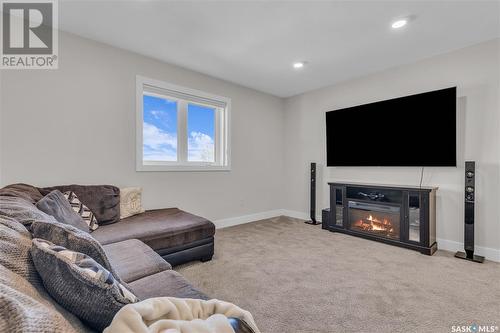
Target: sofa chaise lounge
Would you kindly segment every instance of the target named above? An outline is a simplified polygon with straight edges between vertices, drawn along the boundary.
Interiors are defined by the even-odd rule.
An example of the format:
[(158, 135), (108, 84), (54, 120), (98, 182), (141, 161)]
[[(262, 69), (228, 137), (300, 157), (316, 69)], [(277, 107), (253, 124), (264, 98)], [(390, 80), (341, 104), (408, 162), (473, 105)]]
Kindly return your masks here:
[[(173, 270), (169, 262), (165, 261), (157, 252), (163, 252), (182, 263), (188, 258), (211, 258), (213, 251), (213, 241), (214, 229), (213, 224), (202, 218), (174, 209), (145, 212), (141, 217), (109, 224), (112, 219), (119, 215), (115, 194), (117, 189), (111, 186), (98, 186), (84, 187), (72, 186), (71, 189), (76, 190), (87, 200), (86, 193), (95, 199), (92, 204), (103, 224), (96, 230), (103, 229), (100, 234), (90, 233), (102, 242), (103, 249), (114, 270), (140, 300), (156, 297), (166, 296), (183, 298), (208, 299), (208, 296), (193, 286), (181, 275)], [(34, 221), (48, 219), (49, 216), (38, 210), (35, 205), (50, 188), (41, 189), (25, 184), (15, 184), (0, 189), (0, 296), (0, 331), (36, 332), (40, 331), (63, 332), (86, 332), (91, 330), (74, 315), (57, 304), (45, 289), (35, 268), (29, 253), (31, 242), (30, 226)], [(185, 255), (182, 245), (189, 250), (197, 247), (188, 245), (211, 238), (211, 245), (205, 246), (198, 256)], [(238, 320), (228, 319), (237, 332), (249, 332)], [(135, 234), (128, 230), (127, 236), (113, 234), (129, 228), (138, 232)], [(156, 235), (151, 230), (160, 230), (163, 238)], [(187, 226), (183, 229), (180, 221), (187, 221)], [(121, 225), (123, 229), (116, 228), (110, 229), (115, 225)], [(166, 224), (166, 228), (160, 228), (159, 224)], [(169, 251), (169, 247), (182, 250)], [(188, 235), (192, 229), (194, 236)], [(171, 222), (175, 226), (167, 226)]]
[(95, 215), (101, 226), (91, 234), (103, 245), (131, 239), (139, 239), (150, 247), (172, 265), (176, 265), (195, 260), (207, 261), (212, 258), (214, 251), (214, 241), (215, 227), (213, 223), (206, 219), (175, 208), (171, 208), (151, 210), (120, 220), (119, 201), (120, 195), (119, 188), (109, 185), (64, 185), (38, 189), (43, 196), (56, 189), (62, 192), (73, 191)]

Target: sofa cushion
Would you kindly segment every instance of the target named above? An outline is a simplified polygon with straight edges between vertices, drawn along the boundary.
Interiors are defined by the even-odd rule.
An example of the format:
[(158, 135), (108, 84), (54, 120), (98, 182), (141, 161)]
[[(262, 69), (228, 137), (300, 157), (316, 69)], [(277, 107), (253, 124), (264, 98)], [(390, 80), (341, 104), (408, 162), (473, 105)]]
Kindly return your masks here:
[(82, 218), (82, 217), (75, 212), (69, 202), (63, 194), (59, 190), (54, 190), (41, 199), (36, 203), (36, 207), (47, 214), (52, 216), (59, 222), (71, 225), (83, 231), (87, 232), (89, 231), (89, 227)]
[(144, 213), (125, 218), (118, 223), (101, 227), (92, 233), (94, 237), (103, 244), (107, 244), (134, 238), (141, 240), (156, 251), (161, 249), (174, 247), (187, 244), (213, 236), (215, 232), (215, 228), (214, 224), (206, 219), (183, 211), (177, 208), (168, 208), (170, 209), (149, 210)]
[(43, 195), (47, 194), (53, 190), (57, 189), (63, 193), (69, 191), (74, 192), (85, 206), (86, 205), (95, 215), (100, 225), (109, 224), (117, 222), (120, 220), (120, 193), (119, 188), (111, 185), (63, 185), (54, 187), (40, 188), (39, 190)]
[(168, 270), (148, 276), (130, 283), (129, 286), (134, 294), (142, 300), (155, 297), (167, 297), (188, 298), (201, 299), (206, 300), (210, 298), (198, 290), (192, 285), (181, 275), (175, 271), (171, 270)]
[(142, 242), (136, 239), (132, 239), (111, 244), (105, 245), (103, 247), (111, 264), (115, 270), (117, 275), (124, 281), (128, 283), (156, 273), (171, 269), (171, 265), (153, 250)]
[(6, 186), (0, 190), (0, 196), (4, 196), (17, 197), (22, 198), (34, 204), (43, 197), (43, 196), (37, 188), (31, 185), (18, 183), (20, 184), (13, 184)]
[(0, 197), (0, 215), (11, 217), (25, 226), (28, 227), (35, 221), (41, 221), (56, 222), (55, 218), (43, 212), (37, 208), (35, 206), (33, 203), (27, 200), (20, 197), (8, 196)]
[(33, 239), (31, 253), (35, 266), (43, 281), (44, 285), (49, 293), (60, 304), (95, 329), (102, 330), (110, 324), (114, 316), (124, 305), (139, 301), (129, 290), (114, 278), (112, 274), (87, 255), (69, 250), (63, 247), (41, 239)]

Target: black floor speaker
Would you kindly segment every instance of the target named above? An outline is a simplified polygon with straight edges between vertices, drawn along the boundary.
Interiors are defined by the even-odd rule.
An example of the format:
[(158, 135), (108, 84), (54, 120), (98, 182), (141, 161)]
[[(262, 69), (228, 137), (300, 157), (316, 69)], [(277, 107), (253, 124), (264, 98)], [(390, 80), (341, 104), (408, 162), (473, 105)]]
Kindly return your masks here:
[(474, 209), (476, 192), (475, 183), (475, 178), (476, 174), (475, 169), (475, 161), (465, 161), (465, 192), (464, 199), (465, 203), (464, 220), (464, 248), (465, 252), (458, 251), (455, 255), (455, 257), (472, 261), (481, 263), (485, 261), (483, 256), (474, 255)]
[(316, 221), (316, 163), (311, 163), (310, 168), (310, 220), (305, 222), (305, 223), (315, 225), (321, 224), (320, 223)]

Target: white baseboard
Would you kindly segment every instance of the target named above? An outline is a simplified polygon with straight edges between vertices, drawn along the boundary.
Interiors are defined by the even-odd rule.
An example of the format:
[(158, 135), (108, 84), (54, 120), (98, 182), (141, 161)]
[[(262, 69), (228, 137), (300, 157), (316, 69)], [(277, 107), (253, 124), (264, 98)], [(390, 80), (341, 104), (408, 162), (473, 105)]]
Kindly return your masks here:
[[(500, 249), (496, 249), (478, 246), (475, 246), (474, 254), (482, 256), (491, 261), (500, 262)], [(442, 239), (437, 239), (436, 241), (438, 245), (438, 249), (445, 250), (453, 252), (460, 251), (464, 251), (464, 244), (460, 242)]]
[[(279, 216), (286, 216), (306, 220), (310, 220), (309, 214), (291, 210), (281, 209), (275, 210), (263, 212), (241, 216), (230, 218), (215, 220), (213, 223), (215, 224), (217, 229), (248, 223)], [(317, 221), (321, 222), (321, 216), (317, 216)]]
[(243, 224), (260, 220), (279, 216), (284, 215), (284, 210), (280, 209), (275, 210), (246, 215), (236, 217), (217, 220), (213, 221), (217, 229)]
[(283, 211), (282, 209), (283, 215), (299, 219), (308, 220), (310, 219), (308, 214), (303, 212), (288, 210), (284, 209)]
[[(311, 214), (307, 213), (296, 211), (284, 209), (282, 210), (283, 214), (282, 215), (305, 220), (310, 220), (310, 215)], [(321, 214), (316, 214), (316, 220), (319, 222), (321, 222), (322, 216), (321, 218)]]
[[(246, 215), (237, 217), (222, 219), (214, 221), (217, 229), (238, 225), (284, 215), (285, 216), (306, 220), (310, 218), (308, 213), (284, 209), (279, 209), (270, 211)], [(478, 246), (475, 246), (475, 254), (480, 255), (491, 261), (500, 262), (500, 249), (496, 249)], [(438, 249), (454, 252), (459, 251), (463, 251), (464, 248), (463, 243), (444, 239), (437, 239)], [(321, 221), (321, 217), (320, 215), (316, 217), (317, 221)]]

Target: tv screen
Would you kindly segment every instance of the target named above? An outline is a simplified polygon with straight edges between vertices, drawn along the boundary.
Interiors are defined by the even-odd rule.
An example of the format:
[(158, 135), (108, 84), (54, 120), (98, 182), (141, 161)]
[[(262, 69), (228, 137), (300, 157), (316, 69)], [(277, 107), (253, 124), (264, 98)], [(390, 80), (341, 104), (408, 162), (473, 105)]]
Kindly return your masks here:
[(418, 94), (326, 112), (327, 166), (456, 166), (456, 87)]

